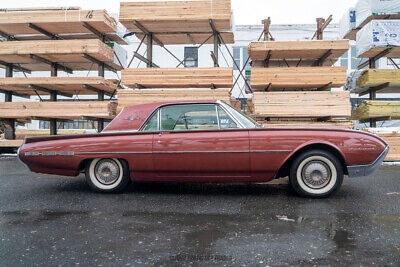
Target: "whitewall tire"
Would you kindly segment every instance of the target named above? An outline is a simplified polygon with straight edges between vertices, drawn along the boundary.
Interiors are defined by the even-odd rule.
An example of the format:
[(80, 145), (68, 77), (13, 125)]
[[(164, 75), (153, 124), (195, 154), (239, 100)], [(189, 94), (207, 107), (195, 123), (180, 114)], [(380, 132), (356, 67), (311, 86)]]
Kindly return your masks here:
[(293, 188), (300, 196), (307, 197), (313, 197), (318, 198), (327, 197), (339, 189), (343, 180), (343, 169), (342, 165), (336, 156), (326, 151), (320, 150), (310, 150), (299, 155), (292, 163), (289, 177), (290, 183)]
[(125, 161), (113, 158), (98, 158), (94, 159), (87, 165), (85, 173), (87, 182), (90, 187), (94, 190), (100, 192), (119, 192), (123, 190), (128, 184), (130, 180), (129, 173), (129, 169)]

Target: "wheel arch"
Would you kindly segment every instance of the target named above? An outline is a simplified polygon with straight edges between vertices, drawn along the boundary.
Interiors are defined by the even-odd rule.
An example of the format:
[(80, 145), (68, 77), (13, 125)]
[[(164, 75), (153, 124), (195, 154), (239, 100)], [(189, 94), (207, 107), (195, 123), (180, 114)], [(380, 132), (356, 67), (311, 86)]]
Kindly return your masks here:
[(312, 143), (304, 145), (293, 151), (291, 155), (287, 158), (279, 169), (275, 177), (276, 178), (285, 177), (289, 175), (290, 166), (297, 156), (306, 151), (313, 150), (317, 150), (315, 149), (327, 151), (331, 153), (335, 156), (337, 157), (341, 164), (342, 165), (344, 174), (348, 175), (347, 165), (344, 157), (340, 150), (333, 145), (319, 142), (317, 143)]
[[(78, 169), (78, 173), (80, 173), (84, 172), (86, 168), (90, 163), (93, 160), (100, 157), (92, 157), (94, 158), (87, 158), (82, 160), (79, 165)], [(127, 160), (123, 158), (117, 157), (115, 158), (121, 161), (125, 162), (128, 168), (129, 173), (130, 171), (130, 166), (128, 160)], [(110, 157), (101, 157), (102, 158), (112, 158)]]

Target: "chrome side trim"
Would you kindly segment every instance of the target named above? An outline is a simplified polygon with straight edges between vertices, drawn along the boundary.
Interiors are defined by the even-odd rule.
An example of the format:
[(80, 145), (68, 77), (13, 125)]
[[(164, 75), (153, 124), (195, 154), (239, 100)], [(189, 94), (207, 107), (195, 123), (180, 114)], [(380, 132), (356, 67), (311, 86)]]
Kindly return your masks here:
[(375, 161), (369, 164), (357, 165), (353, 165), (347, 166), (348, 172), (348, 176), (351, 177), (358, 177), (367, 176), (372, 174), (378, 170), (385, 158), (389, 151), (389, 146), (387, 145), (383, 151), (381, 153), (375, 160)]
[(59, 155), (63, 156), (84, 155), (107, 154), (196, 154), (219, 153), (288, 153), (293, 150), (249, 150), (251, 151), (243, 150), (238, 150), (236, 151), (146, 151), (140, 152), (136, 151), (128, 152), (130, 151), (114, 152), (105, 151), (99, 152), (29, 152), (25, 153), (25, 156), (54, 156)]

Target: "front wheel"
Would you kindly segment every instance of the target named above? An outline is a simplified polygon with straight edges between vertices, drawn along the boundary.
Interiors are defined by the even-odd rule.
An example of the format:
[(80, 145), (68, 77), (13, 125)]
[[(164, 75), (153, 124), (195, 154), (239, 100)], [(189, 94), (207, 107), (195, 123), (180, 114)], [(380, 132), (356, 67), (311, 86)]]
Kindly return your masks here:
[(341, 164), (337, 157), (326, 151), (320, 150), (310, 150), (299, 155), (293, 162), (290, 169), (290, 173), (289, 177), (290, 183), (294, 190), (301, 196), (306, 197), (321, 198), (329, 196), (340, 188), (343, 180), (343, 169)]
[(103, 159), (99, 158), (91, 161), (87, 166), (85, 172), (87, 184), (94, 190), (100, 192), (119, 192), (123, 190), (128, 184), (130, 180), (129, 173), (129, 169), (126, 163), (118, 159), (112, 158), (105, 158)]

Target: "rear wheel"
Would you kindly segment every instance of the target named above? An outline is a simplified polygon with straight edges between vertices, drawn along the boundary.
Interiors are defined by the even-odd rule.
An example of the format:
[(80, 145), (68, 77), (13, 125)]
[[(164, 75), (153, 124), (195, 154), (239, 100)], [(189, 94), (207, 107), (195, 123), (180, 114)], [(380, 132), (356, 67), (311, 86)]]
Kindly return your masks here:
[(130, 180), (129, 173), (129, 169), (126, 163), (118, 159), (113, 158), (93, 159), (87, 166), (85, 172), (87, 184), (94, 190), (100, 192), (119, 192), (123, 190), (128, 184)]
[(326, 151), (320, 150), (311, 150), (303, 153), (298, 156), (291, 165), (289, 178), (291, 186), (301, 196), (306, 197), (321, 198), (329, 196), (340, 188), (343, 180), (343, 169), (339, 160), (332, 154)]

